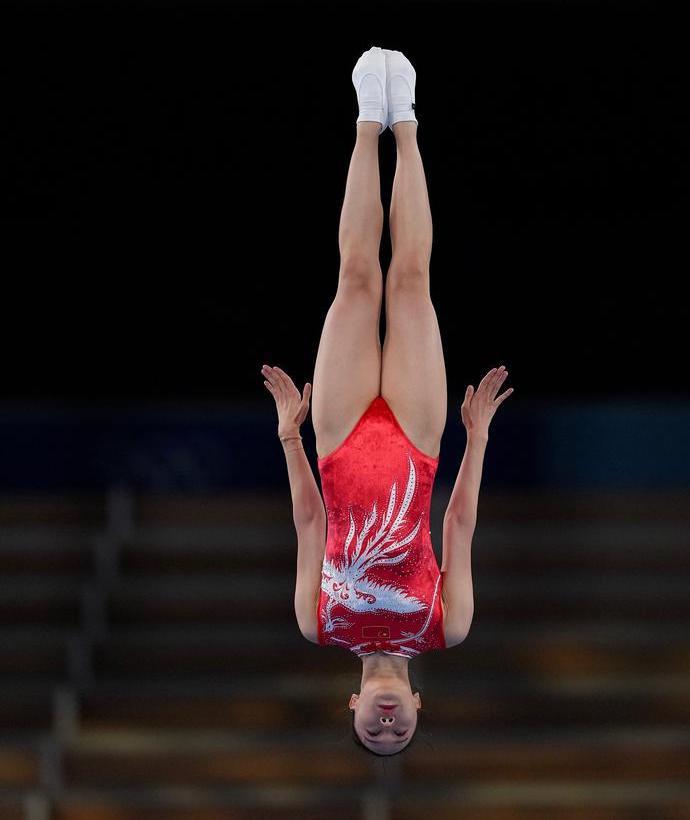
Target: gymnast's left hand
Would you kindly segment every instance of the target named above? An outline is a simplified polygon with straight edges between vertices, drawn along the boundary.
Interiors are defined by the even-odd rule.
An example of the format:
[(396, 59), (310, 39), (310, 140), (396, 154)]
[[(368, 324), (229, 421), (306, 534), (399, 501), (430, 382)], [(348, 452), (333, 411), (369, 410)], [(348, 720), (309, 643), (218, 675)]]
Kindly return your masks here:
[(468, 385), (461, 411), (462, 420), (468, 435), (487, 437), (489, 425), (498, 407), (513, 391), (512, 387), (503, 392), (500, 396), (496, 397), (497, 392), (509, 373), (502, 364), (499, 368), (494, 368), (485, 375), (475, 393), (472, 385)]
[(311, 390), (311, 384), (307, 382), (304, 388), (303, 395), (301, 397), (298, 389), (288, 374), (278, 367), (271, 367), (264, 365), (261, 370), (265, 378), (264, 384), (275, 399), (278, 416), (278, 435), (283, 436), (296, 434), (308, 413)]

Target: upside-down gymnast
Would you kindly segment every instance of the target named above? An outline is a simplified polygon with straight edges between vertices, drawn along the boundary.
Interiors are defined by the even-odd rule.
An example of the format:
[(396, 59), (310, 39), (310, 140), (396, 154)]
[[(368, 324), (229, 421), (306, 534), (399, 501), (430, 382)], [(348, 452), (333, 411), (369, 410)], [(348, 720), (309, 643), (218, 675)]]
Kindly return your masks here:
[[(432, 547), (429, 521), (431, 496), (447, 414), (447, 385), (440, 331), (430, 292), (429, 270), (432, 242), (432, 222), (424, 169), (417, 141), (414, 67), (401, 52), (373, 47), (362, 54), (351, 73), (359, 104), (355, 145), (350, 162), (339, 226), (340, 269), (337, 290), (324, 322), (314, 369), (312, 415), (323, 500), (301, 443), (300, 427), (307, 415), (312, 388), (307, 381), (302, 396), (287, 372), (264, 364), (261, 371), (278, 410), (278, 432), (286, 457), (298, 545), (294, 608), (301, 635), (316, 644), (340, 646), (360, 657), (362, 664), (360, 694), (351, 694), (352, 726), (356, 743), (376, 755), (391, 755), (406, 749), (415, 734), (421, 702), (419, 691), (413, 694), (408, 673), (409, 660), (422, 653), (454, 647), (466, 638), (474, 614), (471, 555), (483, 461), (491, 418), (512, 389), (496, 396), (508, 373), (503, 365), (486, 373), (476, 390), (469, 384), (460, 411), (467, 434), (466, 449), (443, 521), (443, 561), (440, 570)], [(392, 256), (385, 283), (386, 337), (382, 348), (378, 329), (384, 284), (378, 255), (383, 223), (377, 144), (387, 126), (395, 135), (397, 158), (390, 210)]]

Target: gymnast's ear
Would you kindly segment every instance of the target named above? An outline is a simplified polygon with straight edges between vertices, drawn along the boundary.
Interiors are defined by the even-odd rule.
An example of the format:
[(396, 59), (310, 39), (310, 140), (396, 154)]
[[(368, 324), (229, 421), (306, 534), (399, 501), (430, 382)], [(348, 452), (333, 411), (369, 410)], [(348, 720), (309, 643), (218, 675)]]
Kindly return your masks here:
[(354, 709), (356, 703), (359, 698), (358, 694), (353, 693), (350, 700), (349, 705), (349, 709)]

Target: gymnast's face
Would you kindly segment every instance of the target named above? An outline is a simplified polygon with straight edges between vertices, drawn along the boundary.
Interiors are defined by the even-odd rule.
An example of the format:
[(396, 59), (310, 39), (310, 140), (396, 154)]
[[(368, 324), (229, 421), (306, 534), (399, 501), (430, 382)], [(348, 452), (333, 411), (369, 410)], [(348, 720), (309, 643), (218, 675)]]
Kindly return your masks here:
[(353, 693), (350, 700), (349, 708), (354, 710), (354, 728), (359, 738), (365, 746), (378, 754), (392, 754), (401, 750), (411, 741), (417, 726), (417, 711), (422, 707), (419, 692), (413, 694), (409, 685), (398, 679), (387, 677), (371, 678), (364, 684), (359, 695)]

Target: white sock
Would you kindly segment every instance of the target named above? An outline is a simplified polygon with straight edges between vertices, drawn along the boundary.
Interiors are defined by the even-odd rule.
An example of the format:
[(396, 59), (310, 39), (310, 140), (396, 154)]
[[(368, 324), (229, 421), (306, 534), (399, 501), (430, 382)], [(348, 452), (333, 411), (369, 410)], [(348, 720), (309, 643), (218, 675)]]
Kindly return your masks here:
[(389, 126), (401, 121), (412, 121), (417, 122), (415, 111), (415, 93), (416, 73), (411, 63), (400, 51), (386, 50), (388, 85)]
[(374, 121), (380, 123), (382, 131), (386, 123), (387, 107), (386, 90), (385, 57), (381, 48), (373, 47), (361, 55), (352, 73), (352, 80), (357, 94), (359, 113), (356, 121)]
[(400, 121), (416, 121), (415, 108), (415, 104), (413, 101), (413, 94), (407, 81), (403, 76), (397, 75), (391, 79), (390, 90), (390, 112), (389, 116), (391, 125)]

